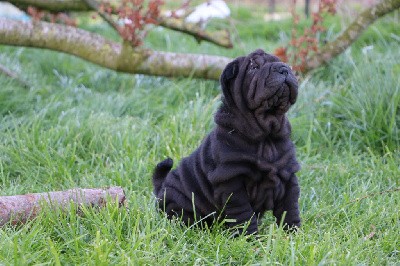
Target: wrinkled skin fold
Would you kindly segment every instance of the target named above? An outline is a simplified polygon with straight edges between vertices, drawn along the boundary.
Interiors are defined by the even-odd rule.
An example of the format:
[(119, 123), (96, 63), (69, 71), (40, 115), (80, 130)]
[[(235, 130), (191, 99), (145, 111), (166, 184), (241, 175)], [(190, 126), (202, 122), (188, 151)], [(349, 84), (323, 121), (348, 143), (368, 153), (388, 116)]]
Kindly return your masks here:
[(289, 67), (276, 57), (261, 50), (257, 50), (247, 56), (237, 58), (226, 66), (220, 78), (223, 96), (221, 105), (214, 117), (216, 126), (191, 155), (182, 159), (177, 168), (171, 171), (173, 161), (169, 158), (159, 163), (154, 170), (153, 179), (154, 192), (161, 210), (166, 212), (169, 218), (178, 217), (188, 225), (201, 220), (210, 225), (217, 220), (226, 219), (228, 227), (249, 223), (245, 233), (253, 234), (258, 232), (258, 222), (266, 211), (272, 210), (278, 224), (282, 224), (288, 229), (300, 226), (300, 221), (298, 201), (300, 190), (296, 173), (300, 168), (295, 155), (295, 147), (290, 139), (291, 127), (285, 114), (296, 101), (298, 84), (296, 78)]

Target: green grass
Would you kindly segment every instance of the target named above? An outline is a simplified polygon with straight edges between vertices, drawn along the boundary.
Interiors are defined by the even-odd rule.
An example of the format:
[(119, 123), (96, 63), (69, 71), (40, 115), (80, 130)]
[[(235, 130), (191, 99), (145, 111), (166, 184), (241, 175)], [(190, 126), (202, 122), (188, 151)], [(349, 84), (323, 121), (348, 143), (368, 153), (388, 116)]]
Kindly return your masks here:
[[(325, 67), (302, 79), (298, 101), (289, 114), (293, 127), (293, 134), (302, 168), (298, 175), (302, 189), (300, 201), (303, 226), (297, 234), (287, 234), (275, 224), (270, 212), (263, 220), (259, 238), (233, 237), (221, 224), (206, 230), (184, 227), (175, 221), (170, 222), (156, 210), (150, 179), (154, 165), (167, 156), (174, 158), (176, 163), (194, 150), (213, 126), (212, 116), (219, 104), (219, 88), (217, 82), (191, 79), (171, 79), (122, 74), (101, 68), (69, 56), (40, 50), (0, 47), (0, 62), (17, 72), (34, 86), (30, 89), (21, 88), (19, 84), (0, 75), (0, 196), (84, 187), (122, 186), (127, 193), (128, 209), (111, 204), (102, 210), (84, 209), (79, 217), (73, 204), (68, 212), (43, 211), (35, 221), (16, 227), (10, 225), (0, 228), (0, 265), (68, 264), (113, 265), (215, 265), (270, 264), (295, 265), (397, 265), (400, 260), (400, 201), (399, 98), (400, 92), (398, 40), (386, 35), (375, 39), (364, 36), (351, 51), (344, 54)], [(147, 42), (150, 47), (173, 51), (204, 52), (234, 56), (246, 53), (257, 47), (271, 49), (278, 44), (272, 42), (265, 44), (265, 36), (247, 36), (244, 40), (245, 46), (227, 51), (205, 43), (198, 46), (194, 40), (166, 31), (169, 35), (152, 34)], [(372, 44), (367, 40), (373, 40), (374, 49), (365, 55), (357, 48)], [(394, 18), (390, 17), (374, 27), (383, 27)]]

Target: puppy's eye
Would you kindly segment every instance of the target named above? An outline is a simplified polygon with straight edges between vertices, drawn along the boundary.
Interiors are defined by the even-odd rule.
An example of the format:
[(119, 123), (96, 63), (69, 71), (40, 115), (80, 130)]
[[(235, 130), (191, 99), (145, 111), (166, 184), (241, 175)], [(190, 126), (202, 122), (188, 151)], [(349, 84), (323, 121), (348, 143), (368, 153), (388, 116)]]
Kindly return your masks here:
[(259, 69), (259, 65), (252, 60), (251, 59), (249, 69), (252, 70)]
[(259, 68), (259, 66), (255, 64), (251, 64), (253, 65), (250, 65), (250, 70), (260, 69)]

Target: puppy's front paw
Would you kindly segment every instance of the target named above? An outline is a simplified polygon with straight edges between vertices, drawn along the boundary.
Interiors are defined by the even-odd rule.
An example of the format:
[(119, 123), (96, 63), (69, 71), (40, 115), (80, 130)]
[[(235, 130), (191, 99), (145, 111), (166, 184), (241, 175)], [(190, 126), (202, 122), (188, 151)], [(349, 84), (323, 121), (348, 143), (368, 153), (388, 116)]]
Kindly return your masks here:
[(283, 225), (283, 229), (288, 232), (294, 232), (294, 233), (298, 231), (298, 230), (301, 226), (300, 220), (298, 223), (289, 224), (285, 224)]
[(296, 232), (301, 226), (301, 222), (300, 217), (296, 215), (296, 217), (290, 217), (290, 215), (286, 215), (286, 216), (282, 225), (283, 229), (288, 232)]

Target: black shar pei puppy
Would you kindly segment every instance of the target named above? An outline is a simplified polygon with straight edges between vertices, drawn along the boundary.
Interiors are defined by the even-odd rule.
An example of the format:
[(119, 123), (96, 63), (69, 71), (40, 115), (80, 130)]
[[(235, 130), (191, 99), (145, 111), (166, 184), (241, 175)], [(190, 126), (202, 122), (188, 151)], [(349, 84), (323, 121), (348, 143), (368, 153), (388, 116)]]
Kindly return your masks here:
[(275, 56), (266, 53), (262, 50), (257, 50), (247, 56), (237, 58), (226, 66), (220, 78), (223, 96), (221, 105), (215, 115), (216, 127), (190, 156), (183, 158), (179, 166), (170, 172), (174, 161), (169, 158), (161, 162), (156, 166), (153, 177), (154, 192), (158, 200), (160, 208), (167, 213), (169, 218), (178, 217), (188, 225), (201, 220), (209, 225), (218, 220), (227, 219), (226, 223), (230, 227), (249, 222), (245, 234), (253, 234), (258, 232), (258, 221), (267, 210), (272, 210), (278, 224), (282, 222), (286, 228), (300, 227), (298, 200), (300, 191), (296, 173), (300, 168), (295, 156), (295, 147), (290, 139), (291, 127), (285, 114), (296, 101), (298, 85), (297, 80), (290, 68)]

